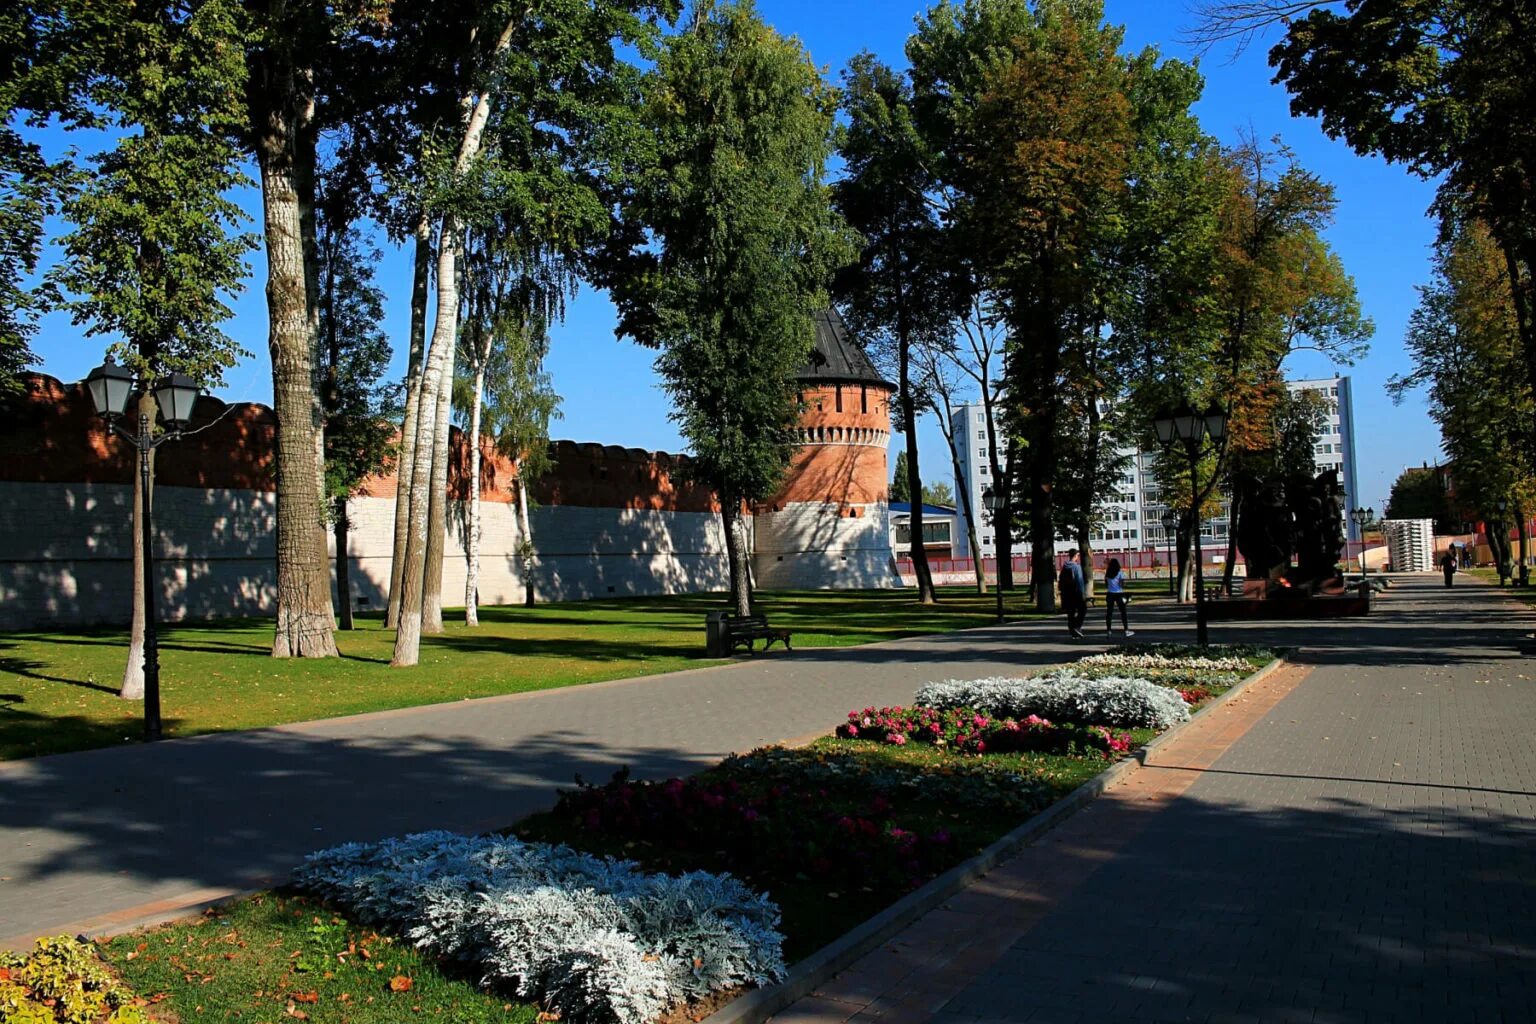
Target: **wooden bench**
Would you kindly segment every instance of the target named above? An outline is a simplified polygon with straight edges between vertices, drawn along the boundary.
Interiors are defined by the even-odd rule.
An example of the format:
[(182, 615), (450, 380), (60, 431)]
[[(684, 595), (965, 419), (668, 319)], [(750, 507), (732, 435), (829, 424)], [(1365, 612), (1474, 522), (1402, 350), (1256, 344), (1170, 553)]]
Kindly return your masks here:
[(746, 616), (728, 615), (723, 620), (727, 650), (732, 651), (743, 645), (749, 653), (754, 653), (753, 643), (758, 640), (764, 640), (763, 651), (767, 651), (774, 641), (780, 642), (786, 650), (792, 650), (790, 630), (769, 626), (765, 614), (756, 613)]

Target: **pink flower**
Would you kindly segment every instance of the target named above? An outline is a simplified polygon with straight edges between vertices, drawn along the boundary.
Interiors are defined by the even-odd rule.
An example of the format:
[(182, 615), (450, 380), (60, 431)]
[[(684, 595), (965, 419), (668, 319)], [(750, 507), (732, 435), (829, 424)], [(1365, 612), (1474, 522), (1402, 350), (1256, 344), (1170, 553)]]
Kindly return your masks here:
[(904, 733), (898, 732), (891, 732), (886, 736), (887, 742), (899, 746), (907, 744), (907, 737)]

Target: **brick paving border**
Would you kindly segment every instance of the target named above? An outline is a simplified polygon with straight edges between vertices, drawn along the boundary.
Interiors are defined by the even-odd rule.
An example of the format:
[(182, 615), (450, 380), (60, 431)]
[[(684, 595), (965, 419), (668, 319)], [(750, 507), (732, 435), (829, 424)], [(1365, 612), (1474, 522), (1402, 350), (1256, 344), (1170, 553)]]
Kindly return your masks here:
[[(1308, 670), (1276, 660), (1251, 675), (1187, 721), (1160, 734), (1129, 758), (1121, 760), (965, 862), (933, 880), (796, 965), (782, 984), (745, 994), (706, 1018), (704, 1024), (757, 1024), (769, 1020), (787, 1020), (842, 1021), (867, 1010), (869, 1003), (857, 1004), (858, 993), (891, 995), (900, 991), (913, 1007), (926, 1007), (945, 985), (920, 981), (909, 991), (905, 982), (922, 978), (925, 971), (941, 966), (980, 973), (1023, 933), (1007, 914), (998, 914), (986, 897), (1005, 894), (992, 887), (1036, 848), (1029, 845), (1056, 829), (1098, 800), (1123, 801), (1122, 786), (1146, 787), (1145, 775), (1161, 776), (1154, 790), (1144, 791), (1140, 799), (1171, 800), (1198, 777), (1190, 771), (1160, 771), (1146, 763), (1160, 756), (1175, 756), (1187, 767), (1207, 767), (1294, 687)], [(930, 919), (944, 919), (955, 903), (975, 902), (979, 894), (984, 904), (961, 929), (941, 925), (928, 952), (879, 965), (873, 978), (862, 977), (868, 960), (882, 956), (876, 950), (893, 937), (907, 930), (888, 950), (907, 945), (911, 936), (923, 936)], [(1042, 913), (1052, 901), (1021, 893), (1016, 885), (1008, 894), (1028, 901)], [(854, 1002), (825, 995), (829, 988), (851, 983)], [(957, 975), (941, 1005), (973, 977)], [(1057, 879), (1045, 891), (1065, 893)]]

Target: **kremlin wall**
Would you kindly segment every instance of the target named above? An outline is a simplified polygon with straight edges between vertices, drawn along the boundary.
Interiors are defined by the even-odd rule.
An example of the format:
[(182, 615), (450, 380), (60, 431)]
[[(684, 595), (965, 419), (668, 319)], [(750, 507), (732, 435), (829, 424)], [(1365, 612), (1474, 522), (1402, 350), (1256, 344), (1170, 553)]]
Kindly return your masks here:
[[(133, 450), (96, 419), (83, 387), (33, 373), (21, 394), (0, 399), (0, 431), (8, 453), (0, 463), (0, 630), (127, 622), (131, 606), (131, 525)], [(682, 456), (559, 440), (551, 444), (552, 470), (531, 484), (530, 526), (537, 554), (531, 580), (539, 601), (724, 590), (728, 583), (725, 534), (713, 493), (684, 479)], [(801, 377), (805, 410), (800, 427), (802, 442), (779, 495), (751, 512), (755, 583), (762, 588), (839, 588), (899, 586), (885, 525), (891, 386), (882, 381), (833, 313), (818, 319), (816, 345)], [(154, 500), (161, 617), (170, 620), (265, 615), (274, 608), (276, 508), (272, 459), (275, 419), (268, 407), (202, 398), (190, 434), (157, 449)], [(487, 445), (482, 465), (480, 601), (483, 605), (521, 603), (526, 591), (520, 563), (514, 464)], [(383, 608), (391, 567), (396, 478), (372, 478), (349, 504), (348, 557), (354, 608)], [(463, 494), (468, 476), (468, 441), (456, 430), (443, 590), (445, 605), (461, 605), (465, 579)]]

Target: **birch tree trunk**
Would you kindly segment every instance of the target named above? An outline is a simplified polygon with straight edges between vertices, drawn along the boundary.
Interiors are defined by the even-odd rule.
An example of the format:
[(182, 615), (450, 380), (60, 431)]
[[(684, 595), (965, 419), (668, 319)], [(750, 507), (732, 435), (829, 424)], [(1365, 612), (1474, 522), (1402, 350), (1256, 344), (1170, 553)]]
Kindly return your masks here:
[(736, 614), (745, 616), (751, 614), (751, 581), (745, 519), (742, 513), (740, 500), (721, 496), (722, 518), (727, 534), (731, 595)]
[[(144, 590), (145, 554), (142, 541), (143, 534), (142, 525), (147, 506), (152, 513), (152, 498), (155, 451), (149, 453), (151, 475), (151, 495), (144, 494), (141, 474), (136, 465), (130, 465), (133, 482), (132, 531), (132, 603), (130, 644), (118, 697), (127, 700), (144, 700), (145, 619)], [(153, 425), (157, 411), (154, 397), (147, 391), (140, 396), (134, 422), (141, 416), (147, 416)]]
[(522, 554), (521, 565), (525, 590), (524, 602), (529, 607), (535, 604), (535, 581), (533, 576), (535, 552), (532, 531), (527, 487), (520, 466), (518, 470), (517, 487), (519, 528), (521, 538), (518, 547)]
[(482, 398), (485, 374), (485, 362), (482, 358), (477, 364), (473, 384), (469, 436), (471, 455), (466, 536), (466, 559), (465, 620), (467, 626), (478, 627), (477, 593), (479, 570), (481, 530), (481, 505), (480, 486), (482, 459), (480, 436)]
[[(402, 575), (399, 619), (391, 665), (401, 667), (417, 665), (422, 630), (428, 538), (428, 519), (433, 459), (441, 453), (446, 461), (446, 436), (437, 438), (436, 417), (424, 414), (438, 407), (440, 388), (450, 385), (458, 325), (457, 224), (452, 214), (444, 215), (440, 236), (437, 265), (438, 299), (431, 346), (423, 378), (416, 446), (413, 457), (406, 559)], [(481, 92), (473, 104), (455, 162), (455, 171), (462, 174), (478, 154), (491, 110), (491, 92)], [(520, 19), (515, 17), (506, 24), (494, 49), (493, 60), (505, 55)]]
[(429, 283), (431, 270), (431, 233), (429, 220), (423, 214), (415, 224), (413, 277), (408, 366), (406, 376), (406, 392), (399, 451), (397, 459), (393, 550), (385, 627), (392, 630), (398, 626), (401, 592), (401, 579), (404, 568), (409, 527), (409, 503), (422, 382)]
[[(444, 633), (442, 609), (442, 583), (446, 540), (449, 468), (452, 456), (450, 423), (452, 407), (452, 384), (457, 348), (451, 341), (449, 353), (443, 367), (436, 399), (434, 442), (430, 480), (422, 605), (422, 632), (430, 636)], [(456, 340), (457, 317), (453, 325)], [(439, 288), (440, 302), (444, 292)]]
[(314, 271), (307, 263), (305, 218), (309, 179), (300, 159), (312, 150), (298, 141), (314, 104), (295, 98), (300, 71), (275, 60), (259, 69), (264, 92), (256, 110), (257, 158), (261, 178), (268, 271), (269, 346), (273, 375), (273, 407), (277, 422), (276, 457), (277, 525), (277, 605), (273, 657), (337, 657), (321, 490), (320, 429), (315, 381), (317, 311), (311, 286)]

